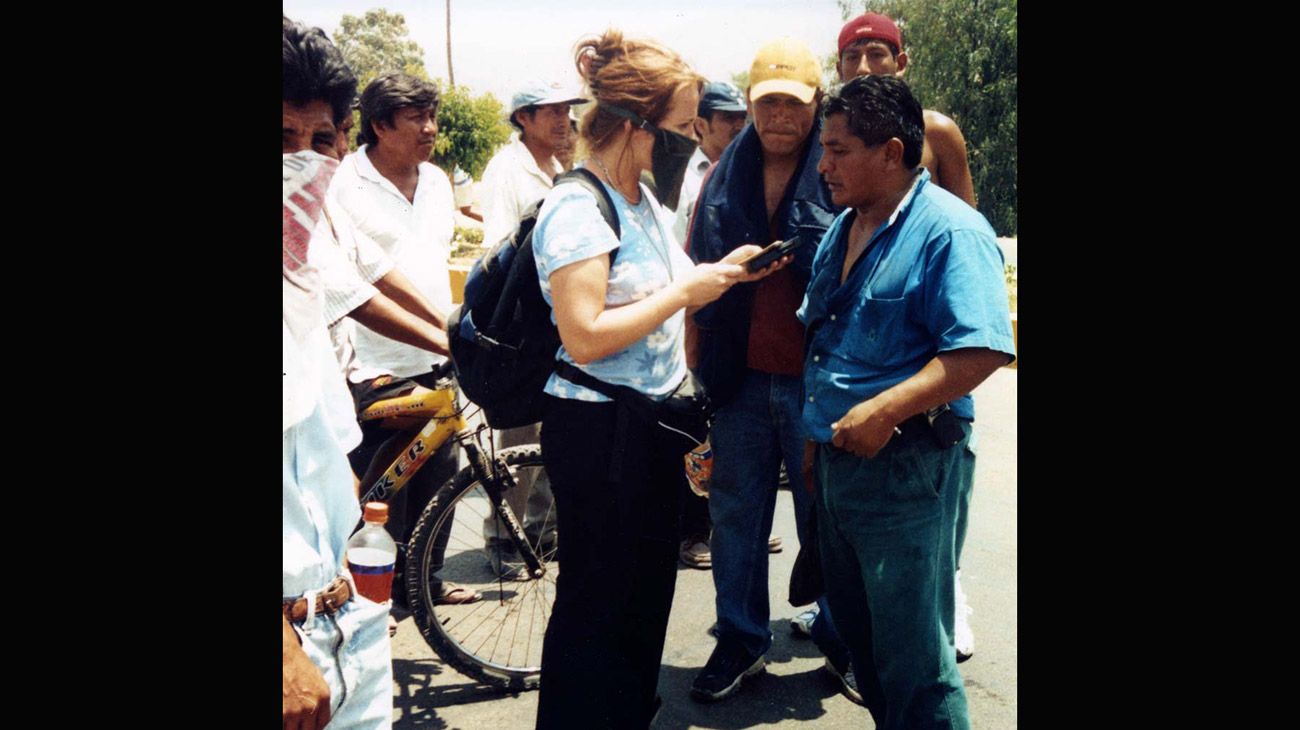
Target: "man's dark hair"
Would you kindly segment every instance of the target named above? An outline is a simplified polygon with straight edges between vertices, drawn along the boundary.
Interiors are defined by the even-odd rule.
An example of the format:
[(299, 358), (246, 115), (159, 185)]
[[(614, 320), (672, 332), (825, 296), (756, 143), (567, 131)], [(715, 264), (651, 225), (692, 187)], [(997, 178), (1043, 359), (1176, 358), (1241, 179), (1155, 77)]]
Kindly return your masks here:
[(746, 114), (746, 112), (731, 112), (722, 110), (718, 110), (709, 110), (704, 117), (707, 122), (711, 125), (716, 121), (716, 116), (722, 114), (731, 114), (735, 113)]
[(392, 127), (395, 113), (400, 109), (410, 107), (436, 110), (440, 101), (438, 86), (405, 73), (393, 72), (376, 77), (361, 94), (359, 129), (357, 137), (358, 144), (374, 145), (379, 142), (372, 125), (377, 121)]
[(822, 112), (823, 120), (834, 114), (846, 114), (848, 129), (867, 146), (872, 147), (896, 137), (904, 144), (903, 164), (912, 170), (920, 163), (924, 140), (924, 123), (922, 107), (913, 96), (907, 84), (897, 77), (868, 75), (854, 78), (827, 99)]
[(897, 58), (901, 49), (892, 42), (879, 38), (870, 38), (866, 39), (859, 39), (847, 45), (837, 58), (837, 62), (843, 60), (843, 53), (852, 47), (861, 43), (864, 49), (872, 43), (879, 43), (886, 47), (894, 58)]
[(299, 107), (320, 99), (329, 104), (333, 113), (333, 122), (337, 125), (350, 111), (351, 105), (356, 96), (357, 81), (340, 52), (319, 28), (309, 28), (283, 16), (282, 81), (282, 100)]
[(520, 133), (522, 138), (524, 130), (523, 126), (518, 120), (518, 116), (522, 114), (528, 114), (532, 119), (540, 106), (534, 104), (521, 107), (511, 114), (509, 118), (509, 123), (517, 129)]

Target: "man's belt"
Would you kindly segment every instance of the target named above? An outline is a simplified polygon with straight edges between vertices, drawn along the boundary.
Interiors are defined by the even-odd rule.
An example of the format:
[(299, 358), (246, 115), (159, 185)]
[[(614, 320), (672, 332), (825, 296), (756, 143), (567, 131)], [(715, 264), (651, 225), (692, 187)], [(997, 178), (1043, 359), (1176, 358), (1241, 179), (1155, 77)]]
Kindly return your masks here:
[[(350, 584), (343, 577), (337, 577), (327, 587), (315, 596), (315, 614), (332, 614), (351, 598), (352, 594)], [(296, 599), (287, 599), (282, 602), (284, 614), (289, 621), (296, 623), (304, 621), (308, 613), (308, 605), (305, 597)]]

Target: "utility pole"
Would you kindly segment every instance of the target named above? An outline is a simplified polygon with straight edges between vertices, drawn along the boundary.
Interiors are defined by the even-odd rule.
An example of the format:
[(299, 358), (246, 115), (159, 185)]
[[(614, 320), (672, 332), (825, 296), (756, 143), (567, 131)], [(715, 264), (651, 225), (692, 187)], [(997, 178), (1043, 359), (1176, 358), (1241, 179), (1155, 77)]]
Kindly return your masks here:
[(446, 0), (446, 25), (447, 53), (448, 71), (449, 85), (454, 88), (454, 73), (452, 69), (451, 21), (451, 15), (450, 6), (451, 0)]

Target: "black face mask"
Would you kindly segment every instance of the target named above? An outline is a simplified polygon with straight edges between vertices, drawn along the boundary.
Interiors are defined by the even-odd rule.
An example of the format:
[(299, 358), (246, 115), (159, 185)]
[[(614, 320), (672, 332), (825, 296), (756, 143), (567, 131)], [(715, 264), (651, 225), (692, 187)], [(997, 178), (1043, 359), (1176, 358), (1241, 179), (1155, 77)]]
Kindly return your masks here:
[(616, 106), (601, 104), (600, 107), (620, 117), (630, 120), (634, 125), (655, 135), (655, 141), (652, 153), (652, 172), (655, 180), (656, 196), (663, 205), (675, 210), (678, 203), (681, 186), (686, 168), (690, 158), (698, 146), (697, 142), (689, 137), (657, 127), (633, 112)]

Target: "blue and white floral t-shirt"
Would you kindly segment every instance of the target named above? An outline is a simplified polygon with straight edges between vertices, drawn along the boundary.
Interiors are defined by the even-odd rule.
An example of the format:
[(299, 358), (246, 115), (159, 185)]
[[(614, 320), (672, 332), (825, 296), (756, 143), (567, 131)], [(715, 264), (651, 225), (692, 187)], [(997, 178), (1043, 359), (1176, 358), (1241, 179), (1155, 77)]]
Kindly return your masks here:
[[(620, 241), (602, 217), (593, 194), (577, 184), (559, 184), (545, 197), (532, 238), (543, 298), (553, 306), (549, 274), (569, 264), (599, 256), (619, 247), (608, 283), (605, 305), (609, 309), (641, 300), (668, 285), (672, 277), (684, 274), (694, 264), (672, 237), (672, 217), (642, 184), (640, 204), (630, 205), (618, 191), (606, 186), (614, 202), (623, 237)], [(620, 352), (578, 367), (606, 383), (629, 386), (652, 397), (666, 397), (687, 375), (684, 350), (684, 310), (677, 311), (650, 334)], [(602, 403), (610, 398), (552, 374), (544, 390), (557, 397)], [(562, 345), (558, 356), (566, 362), (577, 364)]]

